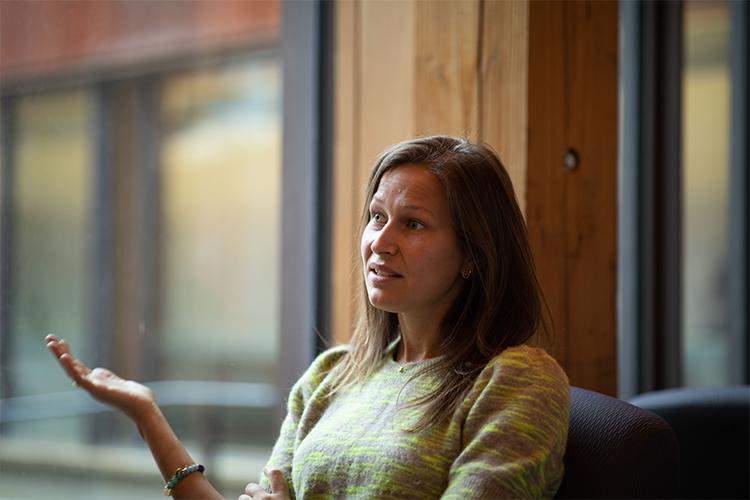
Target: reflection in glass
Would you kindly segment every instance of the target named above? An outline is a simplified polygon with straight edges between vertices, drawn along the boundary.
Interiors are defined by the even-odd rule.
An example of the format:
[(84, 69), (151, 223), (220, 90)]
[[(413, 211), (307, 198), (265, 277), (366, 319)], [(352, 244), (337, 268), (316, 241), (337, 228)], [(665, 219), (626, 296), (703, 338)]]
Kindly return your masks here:
[[(2, 398), (26, 396), (59, 391), (72, 391), (70, 384), (63, 378), (43, 347), (43, 338), (46, 333), (54, 332), (82, 346), (89, 345), (88, 302), (91, 203), (92, 159), (94, 150), (91, 125), (93, 108), (90, 94), (85, 89), (26, 96), (17, 100), (14, 127), (16, 139), (14, 146), (15, 157), (13, 266), (12, 275), (13, 306), (9, 336), (9, 366), (3, 366), (2, 377), (8, 377), (11, 394), (3, 394)], [(68, 441), (80, 440), (83, 436), (84, 418), (68, 418), (52, 421), (44, 420), (11, 424), (5, 431), (9, 436)]]
[(728, 295), (727, 268), (728, 243), (729, 109), (730, 86), (728, 60), (729, 23), (727, 3), (722, 1), (709, 2), (689, 2), (685, 4), (683, 98), (683, 304), (683, 379), (686, 386), (722, 385), (730, 383), (729, 362)]
[[(125, 376), (151, 383), (168, 418), (191, 452), (210, 468), (213, 482), (227, 497), (236, 496), (247, 482), (256, 479), (268, 456), (280, 422), (274, 380), (278, 357), (280, 229), (280, 68), (274, 53), (261, 53), (250, 58), (229, 60), (149, 77), (62, 91), (49, 91), (14, 97), (13, 159), (13, 260), (11, 326), (2, 368), (4, 403), (13, 400), (13, 408), (31, 408), (24, 396), (35, 396), (48, 410), (61, 400), (71, 416), (33, 414), (0, 425), (0, 498), (142, 498), (159, 491), (160, 476), (134, 427), (123, 417), (95, 413), (77, 403), (89, 400), (74, 390), (43, 347), (43, 334), (53, 331), (69, 340), (83, 360), (110, 359), (107, 365)], [(101, 282), (114, 290), (112, 329), (97, 331), (92, 320)], [(97, 173), (112, 180), (111, 194), (97, 181)], [(144, 160), (152, 150), (159, 153), (154, 165)], [(97, 219), (115, 227), (94, 227)], [(112, 269), (96, 265), (97, 261), (111, 263)], [(98, 164), (96, 152), (105, 150)], [(101, 129), (93, 122), (112, 125)]]
[(164, 309), (162, 317), (163, 378), (272, 382), (272, 368), (277, 357), (278, 320), (278, 276), (280, 252), (280, 185), (278, 88), (279, 82), (276, 60), (259, 59), (240, 66), (184, 73), (167, 79), (162, 90), (164, 130), (162, 140), (163, 223)]
[[(280, 229), (280, 146), (279, 67), (276, 59), (259, 57), (245, 63), (183, 72), (165, 79), (161, 91), (162, 232), (161, 236), (162, 288), (159, 339), (159, 378), (167, 380), (194, 380), (255, 383), (272, 390), (278, 356)], [(209, 440), (223, 452), (228, 445), (245, 444), (266, 447), (256, 456), (266, 458), (279, 424), (272, 408), (247, 407), (239, 409), (216, 409), (211, 417), (201, 414), (201, 409), (170, 409), (167, 414), (180, 436), (189, 442)], [(207, 421), (213, 422), (213, 428), (204, 428)]]

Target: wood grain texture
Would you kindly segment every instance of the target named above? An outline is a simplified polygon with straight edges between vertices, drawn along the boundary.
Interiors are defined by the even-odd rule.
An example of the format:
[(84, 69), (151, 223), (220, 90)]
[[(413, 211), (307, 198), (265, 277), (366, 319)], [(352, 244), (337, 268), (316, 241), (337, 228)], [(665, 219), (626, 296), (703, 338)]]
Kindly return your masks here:
[[(616, 393), (616, 220), (617, 130), (617, 2), (534, 2), (530, 3), (529, 54), (529, 121), (527, 187), (527, 217), (530, 237), (540, 277), (556, 327), (555, 355), (561, 361), (573, 384), (612, 395)], [(576, 149), (580, 160), (578, 167), (570, 172), (563, 167), (563, 157), (568, 148)]]
[(346, 342), (350, 337), (354, 323), (355, 265), (358, 259), (356, 237), (359, 208), (356, 204), (356, 184), (359, 180), (355, 166), (359, 154), (357, 108), (360, 95), (356, 86), (360, 60), (355, 56), (359, 47), (358, 33), (356, 29), (357, 3), (348, 1), (335, 3), (335, 16), (336, 42), (335, 46), (334, 109), (335, 114), (334, 133), (332, 256), (331, 332), (326, 332), (335, 344)]
[[(538, 272), (556, 329), (556, 337), (550, 349), (577, 385), (614, 395), (616, 387), (616, 328), (615, 275), (616, 241), (617, 4), (613, 2), (504, 2), (472, 0), (465, 2), (338, 2), (339, 20), (350, 25), (337, 27), (339, 51), (337, 74), (337, 112), (335, 200), (336, 207), (334, 222), (334, 340), (342, 343), (350, 337), (361, 278), (351, 270), (359, 252), (356, 231), (362, 203), (363, 187), (372, 164), (382, 148), (417, 134), (448, 133), (464, 135), (487, 142), (497, 150), (509, 170), (526, 217)], [(563, 156), (567, 148), (577, 149), (581, 162), (577, 170), (570, 172), (563, 168)]]
[(480, 0), (446, 0), (437, 2), (431, 1), (421, 1), (416, 4), (416, 50), (414, 92), (416, 135), (446, 134), (464, 136), (476, 141), (479, 135), (479, 80), (478, 65), (481, 33)]
[(348, 341), (351, 335), (362, 280), (359, 271), (359, 240), (358, 227), (364, 200), (364, 190), (371, 168), (381, 151), (395, 143), (415, 136), (415, 106), (413, 97), (415, 48), (415, 2), (411, 0), (392, 2), (374, 2), (354, 0), (337, 2), (337, 20), (336, 117), (334, 145), (335, 156), (334, 177), (334, 199), (332, 283), (333, 287), (331, 339), (336, 343)]
[(480, 139), (495, 149), (511, 177), (521, 210), (525, 213), (526, 191), (528, 76), (528, 21), (529, 3), (525, 0), (510, 1), (485, 1), (482, 7), (482, 21), (481, 74)]
[(394, 1), (359, 1), (359, 32), (361, 37), (360, 50), (357, 56), (360, 61), (359, 93), (360, 125), (359, 130), (360, 154), (357, 164), (360, 182), (358, 186), (360, 207), (363, 198), (364, 186), (374, 162), (382, 151), (390, 145), (412, 137), (415, 133), (415, 106), (413, 95), (415, 76), (415, 13), (417, 1), (409, 0)]

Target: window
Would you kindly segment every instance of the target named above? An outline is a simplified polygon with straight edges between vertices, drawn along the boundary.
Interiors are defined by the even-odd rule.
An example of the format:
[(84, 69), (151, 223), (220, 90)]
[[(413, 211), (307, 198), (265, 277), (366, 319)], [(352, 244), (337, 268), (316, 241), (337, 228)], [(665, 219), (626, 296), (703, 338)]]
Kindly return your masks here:
[[(161, 477), (132, 425), (71, 387), (43, 347), (42, 336), (49, 331), (65, 336), (84, 360), (149, 384), (185, 446), (210, 468), (213, 483), (227, 496), (234, 496), (262, 469), (276, 436), (289, 384), (309, 362), (314, 342), (312, 323), (287, 334), (282, 331), (282, 299), (295, 290), (283, 291), (281, 255), (294, 262), (302, 252), (315, 258), (314, 245), (285, 245), (281, 229), (297, 233), (284, 217), (285, 174), (282, 168), (282, 62), (277, 35), (280, 6), (275, 2), (228, 1), (219, 3), (197, 1), (185, 5), (165, 4), (98, 2), (75, 4), (85, 15), (88, 42), (76, 48), (73, 36), (55, 52), (56, 29), (80, 22), (70, 2), (3, 2), (3, 34), (1, 123), (2, 141), (0, 276), (2, 298), (0, 318), (0, 472), (3, 494), (15, 498), (145, 498), (160, 494)], [(45, 58), (26, 62), (23, 47), (30, 36), (13, 27), (37, 23), (48, 30), (35, 46)], [(317, 221), (316, 207), (301, 198), (294, 208)], [(288, 73), (316, 93), (315, 76), (296, 74), (294, 68)], [(306, 343), (310, 349), (299, 348), (293, 360), (281, 345)], [(104, 17), (113, 23), (106, 33), (96, 28)], [(314, 187), (309, 178), (298, 176), (306, 192)], [(312, 296), (294, 302), (312, 309)], [(201, 16), (186, 15), (189, 9), (201, 9)]]
[[(7, 243), (13, 259), (13, 277), (10, 310), (12, 320), (3, 334), (3, 398), (43, 394), (50, 391), (49, 381), (59, 378), (39, 347), (40, 337), (53, 328), (69, 331), (71, 341), (82, 346), (92, 346), (92, 338), (87, 322), (88, 285), (91, 273), (88, 265), (89, 218), (92, 210), (91, 184), (94, 168), (94, 145), (91, 138), (94, 110), (91, 87), (31, 95), (17, 100), (13, 112), (15, 171), (13, 186), (14, 212), (14, 237)], [(52, 426), (42, 426), (34, 422), (9, 425), (1, 430), (6, 436), (33, 438), (59, 436), (66, 441), (76, 441), (85, 438), (85, 423), (79, 420), (63, 420)]]
[(729, 329), (729, 239), (730, 125), (729, 5), (725, 2), (687, 2), (684, 7), (683, 130), (683, 212), (682, 271), (683, 275), (682, 362), (683, 383), (687, 386), (726, 385), (739, 382), (732, 377), (731, 340)]
[(619, 368), (620, 396), (626, 398), (641, 392), (672, 387), (746, 384), (750, 382), (748, 342), (748, 200), (747, 107), (748, 10), (746, 2), (714, 2), (694, 1), (686, 2), (621, 2), (621, 140), (619, 226)]

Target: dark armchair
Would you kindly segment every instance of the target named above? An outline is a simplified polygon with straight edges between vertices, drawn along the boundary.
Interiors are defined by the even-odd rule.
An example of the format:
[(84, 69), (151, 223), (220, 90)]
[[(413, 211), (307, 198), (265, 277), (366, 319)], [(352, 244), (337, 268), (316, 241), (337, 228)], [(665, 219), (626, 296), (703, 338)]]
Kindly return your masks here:
[(571, 387), (571, 414), (568, 441), (565, 458), (565, 475), (556, 498), (667, 498), (676, 496), (679, 471), (678, 444), (671, 427), (659, 416), (615, 398), (576, 387)]
[(670, 389), (643, 394), (631, 399), (632, 403), (659, 415), (667, 421), (675, 431), (679, 442), (681, 470), (679, 498), (750, 498), (750, 386), (734, 386), (730, 387)]

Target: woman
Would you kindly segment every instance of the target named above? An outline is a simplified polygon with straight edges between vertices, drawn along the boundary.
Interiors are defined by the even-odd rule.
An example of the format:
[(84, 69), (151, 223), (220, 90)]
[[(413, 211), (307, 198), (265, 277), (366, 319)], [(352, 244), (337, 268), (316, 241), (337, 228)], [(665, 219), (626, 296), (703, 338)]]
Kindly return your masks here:
[[(561, 481), (569, 412), (568, 383), (565, 374), (547, 353), (526, 344), (542, 323), (542, 302), (523, 221), (507, 172), (489, 148), (459, 138), (436, 136), (399, 143), (382, 154), (371, 173), (362, 220), (361, 251), (364, 287), (360, 320), (349, 345), (335, 347), (321, 354), (291, 390), (286, 417), (261, 484), (250, 483), (239, 499), (304, 497), (451, 498), (552, 497)], [(220, 497), (199, 472), (174, 481), (173, 470), (193, 463), (162, 416), (149, 389), (100, 369), (91, 371), (71, 356), (65, 342), (48, 336), (49, 347), (75, 382), (95, 397), (123, 411), (135, 421), (166, 479), (173, 479), (175, 498)]]

